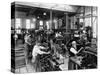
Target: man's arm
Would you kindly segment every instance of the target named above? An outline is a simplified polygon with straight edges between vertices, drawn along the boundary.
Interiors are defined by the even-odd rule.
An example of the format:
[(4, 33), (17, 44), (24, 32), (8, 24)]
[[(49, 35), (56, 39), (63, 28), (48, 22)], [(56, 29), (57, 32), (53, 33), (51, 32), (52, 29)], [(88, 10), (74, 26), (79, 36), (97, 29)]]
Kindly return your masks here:
[(78, 51), (78, 54), (83, 48), (82, 46)]
[(42, 46), (39, 46), (40, 49), (48, 49)]
[(76, 55), (78, 52), (73, 48), (71, 48), (70, 51)]
[(46, 52), (39, 50), (38, 49), (38, 53), (41, 54), (49, 54), (51, 52)]
[(41, 46), (39, 47), (40, 49), (38, 51), (39, 54), (49, 54), (51, 52), (45, 52), (40, 50), (43, 49), (48, 49), (46, 48)]

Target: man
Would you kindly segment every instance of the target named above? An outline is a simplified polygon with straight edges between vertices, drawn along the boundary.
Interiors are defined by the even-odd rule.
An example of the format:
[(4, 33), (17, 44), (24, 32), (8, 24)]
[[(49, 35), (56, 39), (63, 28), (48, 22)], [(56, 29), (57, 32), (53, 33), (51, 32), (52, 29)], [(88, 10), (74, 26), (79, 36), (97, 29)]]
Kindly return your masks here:
[(57, 52), (56, 49), (55, 45), (52, 39), (50, 39), (51, 50), (53, 50), (53, 55), (55, 56)]
[(42, 46), (41, 47), (39, 42), (36, 42), (36, 44), (33, 49), (32, 56), (33, 56), (32, 60), (33, 66), (36, 72), (37, 70), (37, 65), (40, 65), (38, 63), (38, 59), (37, 58), (38, 54), (42, 55), (43, 54), (49, 54), (51, 52), (45, 52), (40, 50), (43, 49), (48, 49)]
[(25, 54), (26, 60), (26, 64), (28, 64), (29, 60), (28, 55), (29, 57), (29, 52), (31, 44), (31, 40), (30, 36), (32, 35), (26, 34), (24, 38), (25, 42)]
[(30, 36), (32, 35), (26, 34), (24, 38), (25, 42), (26, 43), (30, 45), (31, 45), (30, 40)]
[[(77, 51), (76, 42), (77, 41), (72, 41), (72, 47), (70, 49), (70, 56), (69, 61), (68, 65), (69, 63), (68, 68), (70, 70), (76, 69), (76, 64), (72, 62), (72, 58), (73, 59), (78, 61), (78, 65), (81, 65), (82, 57), (78, 57), (77, 55), (83, 48), (84, 47), (80, 48), (81, 49)], [(80, 59), (80, 60), (79, 61), (79, 59)], [(75, 62), (76, 62), (76, 61), (75, 60)], [(78, 68), (79, 68), (79, 67), (78, 66)]]
[(76, 41), (72, 41), (72, 48), (71, 46), (70, 51), (73, 55), (72, 56), (76, 55), (83, 50), (83, 47), (81, 47), (78, 51), (77, 46), (77, 45)]
[(15, 36), (13, 36), (15, 40), (15, 44), (17, 44), (18, 36), (16, 32), (14, 35)]
[(71, 56), (73, 56), (77, 54), (78, 53), (76, 45), (76, 41), (72, 41), (72, 47), (70, 49)]

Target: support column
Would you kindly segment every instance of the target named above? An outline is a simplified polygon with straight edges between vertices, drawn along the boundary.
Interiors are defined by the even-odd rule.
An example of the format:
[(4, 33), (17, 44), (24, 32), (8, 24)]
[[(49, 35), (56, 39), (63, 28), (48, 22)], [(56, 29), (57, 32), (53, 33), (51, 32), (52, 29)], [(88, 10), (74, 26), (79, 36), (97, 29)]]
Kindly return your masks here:
[(52, 30), (52, 10), (50, 10), (50, 30)]
[(93, 22), (93, 7), (91, 7), (91, 21), (92, 33), (92, 38), (94, 34), (94, 33), (93, 30), (94, 32), (93, 25), (94, 25)]
[(69, 24), (70, 26), (69, 22), (69, 18), (68, 13), (65, 13), (65, 19), (66, 23), (65, 21), (66, 27), (66, 43), (69, 39), (70, 41), (71, 36), (70, 35), (69, 29), (70, 31), (70, 27)]
[(66, 17), (66, 33), (68, 33), (69, 27), (69, 23), (68, 18), (69, 20), (68, 13), (65, 13)]
[(83, 28), (85, 28), (85, 7), (83, 7)]
[(97, 20), (96, 25), (96, 38), (98, 38), (98, 7), (96, 7), (96, 17), (97, 15), (96, 20)]

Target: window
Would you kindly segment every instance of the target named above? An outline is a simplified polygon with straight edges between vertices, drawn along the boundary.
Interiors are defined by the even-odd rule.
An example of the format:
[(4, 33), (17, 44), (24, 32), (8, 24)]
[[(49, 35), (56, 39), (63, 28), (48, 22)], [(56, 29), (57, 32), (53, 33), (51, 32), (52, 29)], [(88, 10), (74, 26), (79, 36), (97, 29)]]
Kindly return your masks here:
[(16, 18), (15, 21), (15, 29), (17, 34), (20, 34), (21, 33), (21, 29), (18, 28), (21, 28), (22, 25), (21, 20), (20, 18)]
[(43, 26), (43, 21), (38, 22), (40, 23), (40, 26)]
[(91, 17), (87, 18), (85, 18), (85, 26), (91, 26)]
[(84, 20), (80, 18), (80, 22), (82, 23), (83, 21)]
[(55, 28), (56, 30), (58, 28), (57, 19), (55, 19), (53, 20)]
[(96, 38), (97, 36), (98, 29), (97, 28), (98, 23), (97, 22), (98, 19), (97, 14), (97, 7), (93, 7), (93, 17), (94, 15), (93, 20), (93, 37)]
[(47, 29), (50, 29), (49, 21), (46, 22)]
[(19, 18), (18, 17), (15, 21), (15, 28), (21, 28), (21, 19)]
[(93, 16), (97, 16), (97, 7), (93, 7)]
[(36, 23), (36, 19), (34, 18), (32, 19), (31, 28), (35, 29)]
[(30, 19), (26, 19), (26, 29), (30, 29), (31, 28), (31, 24)]
[(17, 28), (16, 33), (20, 34), (22, 32), (20, 31), (22, 30), (18, 29)]
[(97, 18), (95, 17), (93, 17), (93, 37), (96, 38), (97, 36)]

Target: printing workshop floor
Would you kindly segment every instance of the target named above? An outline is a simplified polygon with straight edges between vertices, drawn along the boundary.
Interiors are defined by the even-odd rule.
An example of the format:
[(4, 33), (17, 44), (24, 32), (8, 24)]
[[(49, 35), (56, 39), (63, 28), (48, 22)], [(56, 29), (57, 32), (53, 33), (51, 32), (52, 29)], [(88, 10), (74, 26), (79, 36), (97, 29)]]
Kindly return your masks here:
[[(31, 73), (35, 72), (34, 68), (30, 62), (29, 64), (28, 64), (25, 66), (21, 68), (16, 69), (15, 72), (16, 73)], [(68, 70), (68, 58), (65, 58), (64, 60), (64, 64), (62, 64), (61, 63), (60, 68), (64, 71)]]
[(15, 70), (15, 73), (29, 73), (36, 72), (34, 70), (34, 66), (33, 68), (32, 64), (27, 64), (26, 66), (19, 68)]

